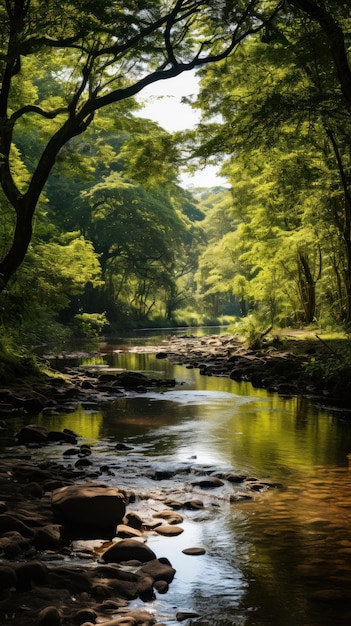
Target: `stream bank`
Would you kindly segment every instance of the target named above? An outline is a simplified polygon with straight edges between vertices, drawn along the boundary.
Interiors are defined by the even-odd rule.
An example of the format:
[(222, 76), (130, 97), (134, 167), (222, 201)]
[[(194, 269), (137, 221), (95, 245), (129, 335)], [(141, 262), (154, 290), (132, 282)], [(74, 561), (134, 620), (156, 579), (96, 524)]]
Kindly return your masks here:
[[(160, 536), (173, 547), (178, 537), (168, 533), (181, 533), (186, 548), (195, 549), (194, 553), (184, 557), (198, 563), (203, 578), (216, 551), (212, 548), (206, 566), (203, 541), (186, 540), (189, 524), (205, 525), (209, 516), (219, 525), (222, 518), (233, 520), (239, 511), (255, 510), (255, 516), (294, 496), (281, 485), (255, 478), (256, 474), (268, 477), (272, 472), (243, 472), (238, 452), (245, 421), (253, 426), (255, 413), (244, 416), (246, 398), (223, 394), (228, 411), (219, 417), (217, 403), (200, 409), (204, 422), (197, 421), (191, 402), (196, 404), (203, 395), (195, 396), (185, 390), (184, 403), (191, 401), (186, 412), (189, 420), (181, 424), (187, 432), (187, 457), (176, 457), (170, 462), (163, 458), (164, 448), (158, 447), (157, 460), (147, 457), (147, 446), (156, 446), (161, 433), (155, 424), (159, 390), (166, 391), (160, 396), (178, 398), (184, 391), (181, 386), (168, 390), (174, 383), (173, 378), (159, 386), (156, 378), (141, 379), (140, 372), (126, 372), (123, 376), (134, 376), (134, 387), (123, 388), (119, 371), (102, 371), (101, 366), (94, 372), (84, 367), (65, 369), (66, 382), (55, 382), (56, 394), (51, 397), (49, 387), (34, 388), (44, 404), (38, 429), (30, 428), (21, 433), (9, 455), (1, 460), (2, 540), (2, 595), (0, 599), (1, 621), (5, 624), (13, 620), (18, 626), (95, 623), (137, 625), (164, 621), (170, 625), (191, 617), (174, 597), (172, 589), (188, 570), (189, 577), (193, 570), (190, 563), (179, 566), (172, 556), (178, 550), (157, 543)], [(109, 421), (108, 407), (112, 402), (119, 430), (123, 421), (123, 404), (129, 393), (135, 400), (131, 418), (137, 421), (139, 401), (143, 429), (151, 421), (153, 439), (136, 439), (139, 443), (134, 449), (130, 439), (105, 439), (108, 450), (108, 464), (98, 445), (88, 447), (78, 432), (43, 430), (43, 423), (58, 424), (60, 410), (67, 414), (83, 403), (87, 410), (86, 421), (100, 406)], [(54, 493), (76, 485), (101, 489), (117, 488), (123, 495), (126, 510), (119, 513), (112, 529), (87, 529), (78, 524), (78, 532), (72, 533), (72, 525), (53, 506)], [(212, 414), (216, 415), (212, 426), (224, 429), (220, 437), (221, 450), (227, 447), (229, 431), (235, 448), (232, 467), (223, 472), (219, 464), (206, 464), (191, 457), (200, 447), (189, 445)], [(217, 337), (207, 337), (191, 363), (188, 347), (193, 338), (183, 338), (185, 365), (190, 369), (204, 365), (209, 354), (217, 364), (240, 354), (244, 347), (235, 345), (229, 336), (216, 345)], [(131, 552), (126, 563), (104, 561), (103, 554), (112, 546), (126, 539), (126, 532), (141, 545), (152, 546), (151, 570), (145, 570), (144, 556)], [(173, 340), (152, 348), (163, 371), (167, 359), (181, 359), (181, 349)], [(314, 423), (312, 414), (308, 421), (298, 416), (291, 428), (299, 451), (306, 440), (306, 428)], [(329, 518), (331, 497), (326, 489), (327, 511), (319, 510), (310, 523), (317, 524), (319, 540), (322, 527), (329, 533)], [(156, 606), (166, 590), (165, 597), (171, 596), (171, 610), (165, 615), (155, 610), (152, 598), (156, 595)], [(295, 463), (283, 440), (282, 461), (291, 473)], [(257, 432), (261, 447), (267, 442), (277, 458), (276, 441)], [(257, 550), (272, 522), (270, 517), (253, 544)], [(199, 601), (196, 607), (198, 615), (204, 622), (210, 605)], [(294, 509), (294, 513), (311, 512), (311, 501)], [(217, 378), (226, 377), (220, 383), (233, 384), (228, 373), (217, 370)], [(315, 447), (322, 451), (323, 442), (318, 438), (319, 429), (313, 432)], [(317, 584), (329, 598), (334, 589), (324, 589), (326, 577)], [(215, 377), (205, 380), (192, 370), (188, 372), (212, 387)], [(284, 427), (286, 433), (289, 400), (284, 400)], [(172, 403), (165, 401), (168, 422), (173, 424), (174, 416), (169, 416)], [(15, 397), (25, 397), (28, 390), (11, 389)], [(345, 507), (345, 490), (343, 486), (340, 490), (340, 506)], [(268, 424), (277, 425), (277, 413), (272, 411)], [(282, 544), (282, 560), (286, 559), (288, 547)], [(340, 538), (340, 551), (345, 550), (343, 534)], [(185, 373), (174, 367), (176, 379)], [(282, 483), (286, 484), (289, 473), (282, 473)], [(218, 545), (219, 533), (214, 532), (214, 546)], [(224, 536), (225, 551), (232, 544)], [(150, 351), (149, 347), (138, 347), (134, 351)], [(333, 479), (333, 504), (335, 500), (336, 483)], [(215, 580), (219, 580), (224, 569), (219, 569)], [(326, 440), (329, 448), (332, 440), (327, 432)], [(292, 513), (290, 509), (287, 518), (291, 527)], [(247, 458), (249, 450), (245, 445), (243, 458)], [(252, 445), (254, 433), (251, 429), (249, 439)], [(155, 573), (155, 566), (162, 568), (162, 573)], [(320, 489), (321, 481), (316, 479), (316, 489)], [(260, 459), (260, 447), (254, 456)], [(287, 536), (285, 524), (281, 536)], [(310, 545), (306, 553), (314, 555)], [(178, 570), (172, 582), (173, 568)], [(11, 414), (4, 420), (9, 424), (11, 420)], [(144, 487), (138, 487), (141, 476)], [(211, 440), (215, 431), (210, 427)], [(68, 357), (62, 353), (62, 363)], [(226, 421), (233, 414), (233, 422)], [(59, 361), (61, 355), (52, 355)]]

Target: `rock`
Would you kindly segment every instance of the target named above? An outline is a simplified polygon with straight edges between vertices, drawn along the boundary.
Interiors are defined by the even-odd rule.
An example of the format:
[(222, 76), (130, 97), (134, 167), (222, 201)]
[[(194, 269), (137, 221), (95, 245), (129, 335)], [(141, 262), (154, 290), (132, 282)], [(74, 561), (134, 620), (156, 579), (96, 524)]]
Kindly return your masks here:
[(48, 439), (48, 430), (44, 427), (36, 425), (27, 425), (22, 428), (17, 434), (17, 439), (19, 444), (36, 443), (46, 443)]
[(44, 402), (37, 397), (34, 397), (23, 400), (22, 407), (31, 415), (37, 415), (43, 410), (44, 406)]
[(120, 563), (126, 561), (135, 560), (144, 563), (152, 560), (156, 558), (155, 553), (146, 545), (134, 539), (124, 539), (108, 548), (106, 552), (102, 555), (102, 559), (106, 562), (111, 562)]
[(73, 616), (73, 622), (79, 626), (80, 626), (84, 623), (89, 622), (95, 624), (96, 622), (97, 617), (97, 613), (93, 609), (87, 608), (86, 609), (82, 609), (76, 612)]
[(33, 542), (36, 548), (40, 550), (53, 550), (57, 549), (62, 546), (62, 540), (61, 535), (63, 527), (57, 524), (51, 524), (40, 528), (36, 530), (35, 536)]
[(40, 561), (27, 561), (29, 562), (15, 564), (13, 565), (16, 575), (17, 579), (16, 588), (20, 591), (30, 590), (34, 586), (42, 584), (47, 580), (48, 576), (48, 571), (46, 566)]
[(183, 533), (184, 529), (178, 526), (172, 525), (161, 525), (155, 528), (155, 532), (161, 535), (170, 537), (172, 536), (176, 536), (182, 533)]
[(192, 548), (187, 548), (182, 550), (182, 554), (183, 553), (187, 555), (194, 555), (192, 556), (202, 555), (206, 553), (206, 550), (203, 548), (198, 547), (194, 547)]
[(217, 488), (224, 485), (223, 481), (216, 477), (208, 477), (210, 478), (203, 479), (192, 483), (193, 486), (198, 487), (205, 489), (208, 489)]
[(119, 537), (125, 538), (142, 537), (142, 532), (137, 529), (131, 527), (123, 524), (119, 524), (121, 525), (118, 525), (116, 531), (116, 535)]
[(183, 516), (178, 513), (177, 513), (172, 510), (165, 510), (156, 513), (152, 516), (155, 518), (160, 518), (166, 520), (170, 525), (174, 524), (178, 524), (183, 522)]
[(64, 487), (54, 491), (52, 495), (52, 506), (55, 513), (67, 523), (77, 525), (102, 529), (111, 529), (117, 526), (122, 520), (125, 514), (125, 497), (123, 493), (117, 489), (94, 484), (88, 485), (75, 485)]
[(154, 587), (158, 593), (163, 594), (167, 593), (167, 592), (169, 588), (169, 583), (168, 585), (167, 581), (162, 580), (159, 580), (154, 583)]
[(132, 511), (127, 513), (123, 521), (126, 525), (139, 530), (143, 527), (143, 522), (141, 518), (137, 513)]
[(204, 505), (202, 501), (198, 499), (195, 499), (187, 501), (184, 504), (184, 508), (189, 509), (199, 509), (203, 508)]
[(177, 621), (183, 621), (187, 619), (199, 617), (199, 614), (195, 612), (190, 611), (184, 612), (178, 612), (176, 613), (176, 617)]
[(59, 442), (66, 443), (74, 445), (77, 443), (77, 437), (67, 432), (50, 431), (48, 434), (48, 441), (55, 442)]
[(38, 626), (60, 626), (62, 623), (62, 612), (54, 606), (48, 606), (40, 611), (38, 615)]
[(124, 450), (129, 451), (127, 450), (132, 450), (132, 447), (120, 442), (116, 444), (115, 447), (116, 450)]
[(20, 520), (13, 515), (7, 513), (3, 513), (5, 514), (0, 515), (0, 533), (2, 534), (11, 531), (18, 531), (22, 536), (27, 537), (33, 537), (35, 532)]
[(168, 583), (172, 581), (176, 572), (176, 571), (171, 565), (167, 558), (162, 558), (149, 561), (140, 568), (140, 572), (144, 573), (151, 577), (154, 581), (158, 581), (162, 580)]
[(0, 565), (0, 591), (4, 589), (8, 589), (12, 587), (16, 587), (17, 583), (17, 577), (15, 571), (12, 567), (5, 565)]

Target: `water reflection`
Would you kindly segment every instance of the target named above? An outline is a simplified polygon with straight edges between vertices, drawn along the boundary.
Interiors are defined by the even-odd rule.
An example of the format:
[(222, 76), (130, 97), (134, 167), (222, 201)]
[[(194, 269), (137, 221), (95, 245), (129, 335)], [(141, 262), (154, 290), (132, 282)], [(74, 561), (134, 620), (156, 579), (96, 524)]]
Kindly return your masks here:
[[(285, 489), (268, 492), (253, 502), (230, 504), (228, 500), (205, 497), (206, 508), (201, 512), (190, 513), (184, 524), (185, 533), (171, 539), (152, 535), (148, 541), (157, 554), (167, 556), (178, 572), (167, 596), (159, 596), (150, 608), (157, 614), (157, 620), (176, 625), (176, 610), (196, 610), (201, 616), (195, 623), (205, 626), (320, 626), (345, 625), (351, 623), (351, 489), (347, 455), (351, 450), (351, 429), (347, 423), (340, 421), (303, 398), (283, 398), (225, 378), (203, 377), (198, 371), (174, 366), (149, 354), (115, 352), (119, 346), (102, 347), (110, 366), (119, 369), (135, 369), (176, 379), (179, 383), (175, 388), (141, 394), (129, 394), (112, 403), (102, 405), (98, 412), (88, 413), (79, 408), (73, 414), (38, 418), (38, 422), (54, 430), (65, 428), (73, 429), (94, 445), (93, 461), (97, 467), (107, 462), (115, 475), (102, 478), (112, 484), (138, 488), (146, 494), (145, 506), (151, 507), (160, 489), (165, 489), (175, 497), (183, 487), (183, 477), (158, 482), (154, 480), (155, 471), (170, 468), (204, 469), (223, 471), (230, 469), (282, 482)], [(206, 554), (200, 557), (188, 557), (181, 550), (194, 545), (205, 546)], [(119, 452), (114, 447), (118, 440), (131, 445), (131, 451)], [(54, 446), (44, 454), (61, 455), (64, 447)], [(101, 365), (99, 356), (97, 361), (83, 363), (94, 367)]]

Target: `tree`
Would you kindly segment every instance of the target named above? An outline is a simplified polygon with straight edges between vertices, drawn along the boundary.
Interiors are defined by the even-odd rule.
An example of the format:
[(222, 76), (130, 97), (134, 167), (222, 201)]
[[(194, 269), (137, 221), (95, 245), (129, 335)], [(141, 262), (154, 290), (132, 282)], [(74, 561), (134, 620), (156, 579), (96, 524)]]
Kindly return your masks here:
[[(324, 33), (317, 22), (296, 11), (285, 11), (276, 19), (270, 31), (247, 40), (233, 59), (224, 61), (203, 71), (202, 93), (198, 102), (210, 124), (199, 126), (203, 142), (197, 153), (208, 158), (231, 154), (223, 169), (233, 186), (233, 209), (236, 219), (247, 225), (245, 231), (232, 233), (230, 241), (237, 264), (236, 271), (249, 282), (234, 281), (235, 291), (243, 290), (273, 318), (277, 316), (309, 323), (326, 305), (326, 293), (336, 321), (350, 322), (351, 233), (350, 208), (351, 169), (350, 164), (350, 105), (339, 89), (340, 84)], [(349, 13), (341, 10), (343, 3), (327, 2), (328, 7), (338, 19), (338, 24), (347, 32)], [(248, 251), (240, 250), (237, 244), (238, 234), (247, 240)], [(239, 264), (245, 265), (246, 273)]]
[[(40, 196), (62, 148), (74, 137), (83, 133), (91, 123), (97, 110), (121, 102), (138, 94), (148, 84), (176, 76), (181, 73), (224, 58), (230, 54), (245, 37), (260, 30), (271, 21), (281, 2), (263, 2), (251, 0), (207, 2), (202, 0), (153, 0), (149, 2), (134, 0), (123, 5), (112, 0), (77, 0), (48, 2), (44, 0), (7, 0), (0, 9), (1, 54), (0, 61), (0, 182), (5, 195), (14, 210), (16, 222), (11, 246), (0, 263), (1, 291), (22, 263), (32, 236), (32, 220)], [(21, 125), (30, 123), (35, 131), (46, 120), (53, 120), (26, 189), (20, 189), (13, 174), (12, 158), (17, 132)], [(50, 98), (42, 100), (36, 84), (28, 93), (21, 88), (25, 78), (38, 75), (41, 80), (43, 68), (50, 73), (54, 90)]]

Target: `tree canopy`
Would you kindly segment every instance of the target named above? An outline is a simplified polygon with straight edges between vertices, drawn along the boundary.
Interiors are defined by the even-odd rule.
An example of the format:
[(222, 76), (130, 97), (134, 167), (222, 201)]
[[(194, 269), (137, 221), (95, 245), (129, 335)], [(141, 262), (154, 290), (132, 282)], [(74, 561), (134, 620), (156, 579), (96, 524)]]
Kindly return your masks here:
[[(38, 0), (7, 0), (0, 6), (0, 184), (1, 226), (0, 291), (7, 292), (6, 306), (15, 311), (19, 297), (26, 301), (36, 271), (58, 267), (57, 290), (47, 290), (52, 310), (68, 305), (77, 316), (84, 305), (93, 312), (98, 302), (114, 316), (131, 309), (141, 319), (163, 306), (165, 318), (170, 320), (181, 301), (214, 316), (227, 311), (243, 314), (257, 309), (271, 321), (282, 319), (309, 322), (324, 309), (335, 321), (351, 322), (351, 212), (350, 135), (351, 77), (348, 59), (351, 0), (220, 0), (215, 3), (202, 0), (161, 0), (128, 2), (73, 0), (67, 3)], [(196, 68), (201, 78), (201, 91), (197, 103), (203, 114), (202, 124), (183, 143), (150, 121), (137, 119), (138, 105), (134, 97), (152, 82), (166, 80)], [(210, 194), (185, 192), (178, 185), (179, 167), (184, 161), (185, 143), (195, 157), (206, 161), (225, 159), (223, 171), (231, 186), (231, 191), (215, 190)], [(38, 283), (38, 303), (46, 289), (44, 276)], [(81, 276), (63, 270), (64, 257)], [(85, 254), (87, 260), (85, 272), (80, 264)]]

